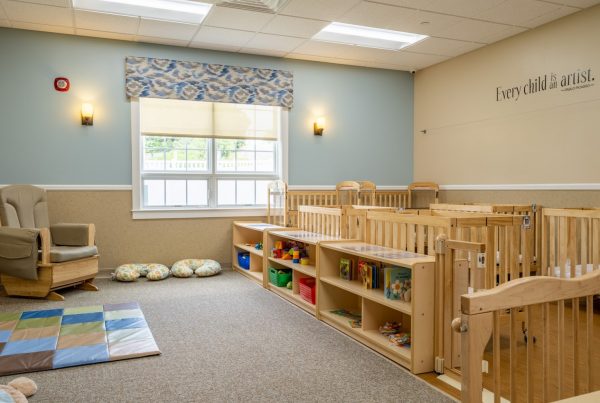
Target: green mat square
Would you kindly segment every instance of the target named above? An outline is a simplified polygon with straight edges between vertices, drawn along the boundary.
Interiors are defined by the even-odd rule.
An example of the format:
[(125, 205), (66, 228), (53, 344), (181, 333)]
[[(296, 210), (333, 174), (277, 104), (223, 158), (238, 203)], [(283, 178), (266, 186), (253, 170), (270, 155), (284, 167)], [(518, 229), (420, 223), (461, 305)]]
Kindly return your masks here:
[(97, 305), (93, 306), (80, 307), (70, 308), (65, 308), (64, 311), (63, 315), (68, 315), (79, 314), (88, 313), (103, 312), (103, 306), (101, 305)]
[(59, 326), (61, 323), (61, 316), (54, 316), (56, 317), (38, 318), (28, 319), (19, 321), (15, 329), (21, 329), (42, 327)]
[(21, 317), (21, 313), (17, 312), (11, 312), (7, 313), (0, 313), (0, 322), (8, 322), (17, 320)]
[(91, 322), (81, 323), (70, 325), (65, 325), (61, 327), (60, 334), (61, 336), (66, 335), (72, 335), (77, 334), (88, 333), (105, 332), (104, 324), (104, 320), (99, 322)]

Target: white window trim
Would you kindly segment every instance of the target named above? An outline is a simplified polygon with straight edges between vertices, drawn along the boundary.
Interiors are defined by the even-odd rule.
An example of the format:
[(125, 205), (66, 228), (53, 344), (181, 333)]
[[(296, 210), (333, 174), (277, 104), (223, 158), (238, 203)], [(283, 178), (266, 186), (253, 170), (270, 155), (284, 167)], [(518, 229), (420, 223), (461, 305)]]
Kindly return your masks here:
[[(160, 219), (226, 217), (261, 217), (266, 216), (267, 211), (266, 207), (235, 207), (231, 208), (227, 207), (217, 208), (162, 208), (158, 209), (146, 208), (142, 208), (141, 199), (142, 190), (141, 187), (141, 164), (142, 152), (140, 140), (140, 106), (138, 98), (131, 98), (131, 114), (132, 176), (132, 203), (133, 209), (131, 210), (133, 219)], [(288, 182), (288, 139), (289, 123), (288, 110), (282, 107), (281, 112), (281, 156), (280, 160), (281, 166), (281, 178), (284, 182)]]

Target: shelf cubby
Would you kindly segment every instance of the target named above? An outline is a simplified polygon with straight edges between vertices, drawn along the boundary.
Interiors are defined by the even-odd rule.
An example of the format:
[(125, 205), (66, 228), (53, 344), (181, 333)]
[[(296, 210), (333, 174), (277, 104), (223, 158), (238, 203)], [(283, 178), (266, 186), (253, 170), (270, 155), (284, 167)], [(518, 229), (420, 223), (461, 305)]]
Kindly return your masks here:
[[(281, 227), (259, 222), (233, 222), (233, 229), (232, 267), (236, 271), (240, 273), (262, 285), (263, 285), (263, 250), (255, 249), (255, 243), (264, 242), (265, 229), (270, 229), (283, 228)], [(248, 252), (250, 256), (250, 264), (248, 270), (242, 268), (238, 263), (238, 252)]]

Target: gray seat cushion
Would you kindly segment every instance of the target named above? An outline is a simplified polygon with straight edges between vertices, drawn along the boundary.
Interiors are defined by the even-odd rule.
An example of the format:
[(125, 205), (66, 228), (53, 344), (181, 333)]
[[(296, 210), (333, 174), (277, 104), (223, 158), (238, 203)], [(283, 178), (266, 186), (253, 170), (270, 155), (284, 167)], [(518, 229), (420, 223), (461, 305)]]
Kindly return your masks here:
[(66, 262), (93, 256), (99, 253), (96, 246), (82, 246), (78, 247), (62, 246), (53, 246), (50, 250), (50, 261), (53, 263), (57, 263)]

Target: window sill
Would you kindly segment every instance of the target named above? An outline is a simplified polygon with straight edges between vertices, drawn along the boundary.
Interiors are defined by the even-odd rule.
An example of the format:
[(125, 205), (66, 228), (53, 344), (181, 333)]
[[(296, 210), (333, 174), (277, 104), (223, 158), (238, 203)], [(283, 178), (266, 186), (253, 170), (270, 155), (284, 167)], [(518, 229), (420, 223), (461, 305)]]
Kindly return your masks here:
[(264, 207), (237, 207), (235, 208), (224, 208), (212, 209), (208, 208), (204, 209), (154, 209), (132, 210), (132, 217), (134, 220), (153, 219), (172, 219), (195, 218), (231, 217), (265, 217), (267, 214), (267, 209)]

